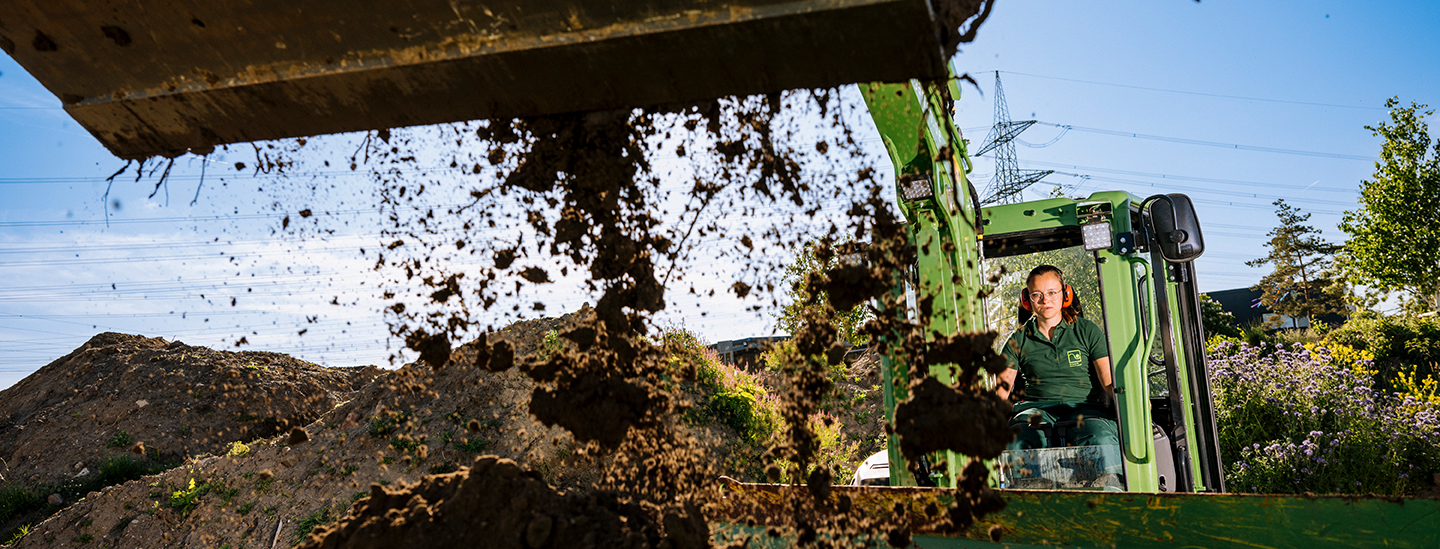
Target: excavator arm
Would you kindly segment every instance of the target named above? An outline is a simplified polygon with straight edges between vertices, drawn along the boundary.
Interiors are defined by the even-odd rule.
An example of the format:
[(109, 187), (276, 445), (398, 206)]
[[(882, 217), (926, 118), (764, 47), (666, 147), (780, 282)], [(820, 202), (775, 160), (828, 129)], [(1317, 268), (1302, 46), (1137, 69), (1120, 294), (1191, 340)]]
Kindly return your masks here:
[[(907, 222), (908, 237), (918, 256), (914, 269), (895, 284), (896, 291), (929, 298), (930, 312), (925, 332), (928, 336), (984, 330), (983, 309), (977, 293), (981, 287), (980, 258), (976, 244), (980, 231), (978, 198), (967, 176), (972, 168), (962, 133), (953, 121), (953, 106), (960, 93), (955, 78), (935, 80), (860, 84), (860, 88), (896, 173), (896, 199)], [(920, 469), (930, 471), (930, 478), (914, 478), (893, 432), (888, 445), (891, 486), (951, 486), (966, 462), (951, 452), (928, 460)], [(896, 406), (906, 395), (908, 367), (885, 355), (882, 364), (886, 418), (893, 425)], [(928, 364), (929, 373), (947, 383), (953, 383), (951, 363)], [(913, 315), (913, 310), (883, 311), (882, 314)], [(930, 470), (931, 463), (946, 463), (946, 470)]]

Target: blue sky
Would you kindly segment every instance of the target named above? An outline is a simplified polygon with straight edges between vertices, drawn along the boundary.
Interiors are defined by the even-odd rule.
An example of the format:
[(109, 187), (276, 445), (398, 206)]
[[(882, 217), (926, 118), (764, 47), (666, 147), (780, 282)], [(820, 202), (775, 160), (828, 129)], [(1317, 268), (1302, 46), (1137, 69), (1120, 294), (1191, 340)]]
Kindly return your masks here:
[[(992, 122), (994, 71), (1001, 72), (1012, 118), (1043, 121), (1025, 132), (1017, 152), (1022, 168), (1057, 170), (1026, 197), (1043, 197), (1058, 183), (1071, 195), (1118, 188), (1141, 195), (1181, 191), (1196, 199), (1209, 249), (1198, 265), (1202, 291), (1248, 286), (1265, 274), (1242, 263), (1264, 254), (1264, 235), (1276, 222), (1270, 203), (1278, 196), (1314, 215), (1310, 221), (1338, 243), (1340, 211), (1354, 209), (1360, 182), (1372, 173), (1380, 141), (1362, 127), (1386, 119), (1385, 98), (1440, 105), (1440, 44), (1433, 31), (1440, 23), (1440, 5), (1429, 2), (1266, 2), (1158, 0), (1105, 2), (1006, 0), (952, 63), (978, 80), (980, 91), (966, 85), (956, 121), (977, 145)], [(156, 178), (117, 177), (106, 205), (104, 178), (123, 166), (63, 112), (58, 101), (6, 55), (0, 58), (0, 280), (0, 387), (8, 385), (107, 329), (228, 349), (243, 335), (252, 349), (284, 352), (327, 365), (383, 363), (399, 344), (388, 336), (368, 261), (354, 252), (381, 239), (374, 215), (363, 210), (365, 192), (339, 187), (315, 192), (232, 169), (234, 161), (254, 162), (248, 144), (211, 155), (199, 199), (192, 207), (203, 161), (187, 157), (177, 162), (168, 185), (150, 196)], [(712, 340), (767, 334), (774, 329), (766, 314), (747, 313), (738, 301), (699, 301), (668, 312), (667, 322), (682, 323)], [(325, 205), (344, 230), (301, 240), (274, 238), (283, 209), (307, 201)], [(578, 290), (555, 290), (551, 312), (576, 307), (588, 297)], [(993, 168), (981, 157), (974, 174), (982, 184)], [(277, 194), (293, 197), (283, 208), (274, 204)], [(327, 141), (337, 149), (349, 142), (344, 136)], [(691, 313), (702, 308), (715, 313), (702, 318)], [(333, 298), (349, 307), (327, 306)]]

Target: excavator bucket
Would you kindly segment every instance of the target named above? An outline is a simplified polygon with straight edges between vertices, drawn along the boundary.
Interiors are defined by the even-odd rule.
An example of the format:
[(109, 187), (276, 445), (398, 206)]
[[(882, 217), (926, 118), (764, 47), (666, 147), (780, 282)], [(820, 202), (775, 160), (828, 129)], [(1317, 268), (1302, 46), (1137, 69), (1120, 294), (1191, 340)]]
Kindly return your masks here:
[(65, 110), (119, 158), (133, 158), (207, 151), (219, 144), (468, 120), (695, 102), (723, 96), (947, 75), (941, 35), (930, 0), (490, 0), (411, 0), (404, 2), (238, 0), (123, 2), (108, 0), (8, 0), (0, 4), (0, 47), (64, 102)]
[[(836, 487), (818, 501), (805, 485), (745, 484), (726, 480), (726, 502), (711, 531), (717, 544), (749, 542), (750, 547), (790, 547), (796, 540), (773, 527), (807, 523), (815, 528), (879, 518), (884, 527), (859, 540), (880, 547), (889, 546), (885, 533), (896, 528), (909, 532), (913, 546), (924, 548), (987, 548), (1060, 546), (1072, 548), (1167, 548), (1190, 547), (1251, 549), (1258, 548), (1316, 549), (1370, 546), (1432, 548), (1440, 544), (1440, 531), (1432, 520), (1440, 510), (1440, 500), (1421, 498), (1389, 498), (1373, 496), (1337, 496), (1017, 490), (998, 490), (1007, 506), (963, 530), (949, 528), (944, 511), (965, 495), (952, 489), (908, 487)], [(821, 535), (845, 535), (843, 526), (839, 531)], [(796, 502), (815, 502), (809, 507)]]

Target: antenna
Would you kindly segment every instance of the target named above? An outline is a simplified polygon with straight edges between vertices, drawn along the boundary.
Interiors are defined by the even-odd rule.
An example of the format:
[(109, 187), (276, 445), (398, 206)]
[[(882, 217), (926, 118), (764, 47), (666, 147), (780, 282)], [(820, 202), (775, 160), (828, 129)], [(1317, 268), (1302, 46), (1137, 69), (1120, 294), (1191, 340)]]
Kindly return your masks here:
[(1053, 172), (1053, 170), (1019, 170), (1013, 141), (1021, 132), (1037, 122), (1035, 120), (1011, 121), (999, 74), (996, 70), (994, 124), (975, 156), (979, 156), (994, 150), (995, 169), (993, 178), (988, 186), (987, 195), (981, 200), (981, 204), (1001, 204), (1018, 202), (1023, 190)]

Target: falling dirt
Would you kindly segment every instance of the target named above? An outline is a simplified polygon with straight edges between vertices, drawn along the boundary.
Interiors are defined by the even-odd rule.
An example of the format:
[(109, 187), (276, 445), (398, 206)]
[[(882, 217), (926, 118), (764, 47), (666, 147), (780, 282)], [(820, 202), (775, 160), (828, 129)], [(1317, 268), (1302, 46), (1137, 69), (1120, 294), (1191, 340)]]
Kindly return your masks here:
[(605, 493), (567, 493), (555, 491), (540, 474), (524, 469), (511, 460), (488, 456), (477, 459), (469, 468), (453, 473), (425, 477), (418, 485), (395, 490), (372, 484), (369, 497), (356, 504), (345, 523), (326, 531), (302, 547), (320, 549), (336, 548), (455, 547), (482, 547), (527, 549), (544, 547), (593, 548), (657, 546), (663, 532), (669, 548), (681, 549), (706, 547), (709, 530), (703, 521), (668, 513), (656, 524), (642, 505), (627, 503)]
[[(923, 331), (931, 312), (922, 304), (919, 319), (903, 319), (901, 298), (890, 292), (916, 255), (902, 222), (891, 210), (889, 189), (858, 145), (856, 105), (839, 90), (804, 90), (649, 109), (583, 113), (370, 133), (343, 165), (370, 175), (385, 218), (380, 246), (367, 253), (390, 279), (383, 288), (390, 331), (421, 358), (363, 388), (315, 424), (278, 423), (247, 457), (208, 458), (165, 481), (204, 478), (212, 489), (244, 488), (219, 508), (185, 509), (182, 485), (170, 499), (183, 501), (148, 518), (110, 511), (115, 547), (142, 531), (162, 533), (168, 546), (204, 546), (232, 540), (305, 535), (284, 520), (222, 511), (252, 492), (258, 503), (286, 504), (265, 490), (274, 483), (307, 509), (324, 509), (305, 547), (550, 546), (700, 547), (710, 543), (708, 523), (729, 517), (711, 446), (680, 419), (694, 404), (682, 387), (695, 381), (694, 365), (677, 364), (656, 340), (654, 316), (687, 290), (697, 294), (706, 273), (691, 269), (700, 253), (743, 266), (729, 290), (757, 312), (774, 294), (785, 258), (759, 256), (757, 247), (792, 251), (814, 241), (829, 255), (838, 240), (864, 242), (856, 260), (803, 281), (828, 299), (807, 314), (794, 338), (798, 352), (778, 368), (785, 377), (781, 413), (789, 432), (765, 456), (768, 476), (803, 480), (802, 490), (788, 492), (780, 511), (750, 521), (782, 528), (800, 543), (864, 543), (860, 533), (884, 531), (893, 545), (909, 544), (909, 523), (899, 517), (856, 517), (831, 487), (844, 472), (816, 466), (817, 436), (809, 421), (833, 386), (829, 373), (844, 357), (832, 319), (836, 311), (871, 302), (877, 319), (865, 328), (878, 349), (910, 367), (909, 397), (897, 410), (896, 431), (907, 457), (958, 446), (987, 457), (1010, 433), (993, 429), (1002, 405), (975, 382), (979, 370), (994, 371), (995, 358), (979, 336), (938, 337)], [(545, 289), (573, 273), (583, 274), (595, 305), (555, 326), (567, 344), (537, 356), (534, 331), (526, 343), (496, 323), (546, 311)], [(1004, 505), (984, 484), (989, 472), (976, 460), (966, 465), (955, 504), (939, 512), (957, 529)], [(940, 2), (947, 50), (969, 40), (990, 12), (992, 2)], [(441, 156), (469, 190), (465, 204), (438, 205), (426, 201), (447, 185), (421, 161)], [(292, 145), (257, 147), (255, 170), (282, 174), (303, 159), (304, 139)], [(467, 407), (450, 412), (433, 407), (500, 390), (528, 392), (522, 410)], [(324, 234), (326, 218), (296, 206), (279, 231), (299, 237)], [(689, 189), (667, 189), (663, 182), (675, 178), (654, 163), (663, 155), (686, 159)], [(71, 527), (101, 503), (80, 503), (40, 526), (50, 533)], [(926, 363), (957, 363), (957, 383), (946, 385), (929, 375)], [(130, 484), (99, 497), (113, 502), (156, 499)], [(177, 537), (193, 513), (224, 524)], [(508, 444), (473, 442), (503, 419)], [(331, 487), (349, 481), (355, 502)], [(476, 448), (518, 460), (470, 456)], [(546, 475), (539, 466), (571, 471)]]

